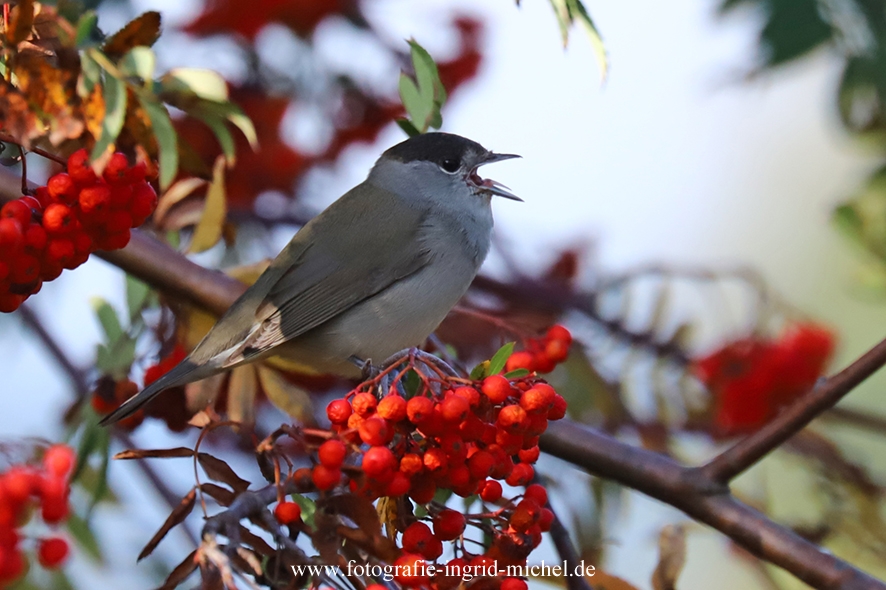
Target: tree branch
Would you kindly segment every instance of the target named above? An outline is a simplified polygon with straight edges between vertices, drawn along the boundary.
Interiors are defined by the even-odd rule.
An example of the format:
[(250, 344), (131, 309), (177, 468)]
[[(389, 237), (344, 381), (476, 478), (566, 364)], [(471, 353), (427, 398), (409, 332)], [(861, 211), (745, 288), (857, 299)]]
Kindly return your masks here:
[(684, 467), (662, 455), (628, 445), (587, 427), (564, 420), (552, 423), (541, 438), (540, 444), (544, 451), (579, 466), (599, 476), (613, 480), (680, 509), (691, 517), (724, 533), (740, 546), (757, 556), (785, 569), (815, 588), (826, 590), (858, 590), (885, 589), (886, 585), (825, 551), (732, 497), (726, 488), (704, 477), (698, 469)]

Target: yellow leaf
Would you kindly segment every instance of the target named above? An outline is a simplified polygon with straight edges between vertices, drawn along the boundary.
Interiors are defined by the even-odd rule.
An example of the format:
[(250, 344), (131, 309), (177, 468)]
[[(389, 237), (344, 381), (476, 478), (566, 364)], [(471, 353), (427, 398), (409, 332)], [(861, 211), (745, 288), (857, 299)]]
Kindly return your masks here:
[(166, 215), (172, 207), (201, 187), (208, 183), (203, 179), (197, 178), (187, 178), (174, 183), (167, 191), (161, 195), (154, 213), (154, 222), (158, 224), (162, 225)]
[(686, 553), (686, 546), (685, 533), (683, 527), (679, 525), (667, 525), (662, 529), (659, 539), (659, 561), (652, 575), (652, 585), (655, 590), (674, 590), (677, 579), (685, 563)]
[(226, 216), (226, 206), (224, 177), (226, 161), (224, 156), (220, 155), (216, 159), (213, 169), (213, 177), (207, 191), (203, 214), (195, 229), (193, 237), (189, 247), (189, 252), (196, 253), (204, 251), (212, 247), (220, 240)]
[(288, 415), (303, 421), (311, 418), (313, 414), (311, 399), (305, 390), (286, 381), (278, 372), (259, 363), (257, 370), (260, 384), (263, 390), (273, 405)]
[(395, 539), (397, 532), (394, 524), (398, 516), (398, 500), (387, 496), (383, 496), (377, 501), (376, 508), (380, 521), (384, 526), (385, 533), (388, 538)]
[(152, 46), (160, 35), (161, 21), (161, 15), (157, 12), (151, 11), (142, 14), (131, 21), (122, 29), (114, 34), (102, 47), (102, 51), (107, 55), (117, 57), (121, 56), (134, 47), (139, 46)]
[(243, 365), (232, 370), (228, 388), (227, 411), (230, 420), (243, 424), (250, 425), (254, 423), (254, 409), (257, 386), (256, 369), (254, 365)]
[(31, 28), (33, 24), (35, 12), (34, 0), (19, 0), (16, 6), (13, 7), (9, 23), (9, 29), (5, 31), (8, 45), (13, 46), (28, 38), (31, 34)]

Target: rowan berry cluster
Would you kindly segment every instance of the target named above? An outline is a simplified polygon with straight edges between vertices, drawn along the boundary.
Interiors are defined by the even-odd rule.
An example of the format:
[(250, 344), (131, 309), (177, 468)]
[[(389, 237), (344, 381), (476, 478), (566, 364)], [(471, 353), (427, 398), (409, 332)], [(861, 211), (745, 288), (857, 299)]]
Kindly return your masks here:
[[(75, 454), (69, 446), (56, 445), (46, 449), (41, 466), (14, 465), (0, 475), (0, 587), (4, 587), (22, 576), (26, 569), (26, 560), (21, 544), (20, 529), (25, 526), (35, 513), (39, 512), (43, 522), (49, 525), (58, 525), (68, 518), (70, 510), (68, 500), (69, 490), (68, 479), (75, 463)], [(38, 560), (43, 567), (50, 569), (60, 566), (68, 554), (68, 544), (63, 538), (52, 536), (37, 540), (36, 552)]]
[(571, 333), (564, 327), (560, 325), (553, 325), (542, 338), (528, 338), (526, 344), (526, 349), (512, 354), (508, 360), (506, 367), (507, 371), (513, 371), (519, 369), (524, 369), (541, 373), (549, 373), (560, 363), (566, 360), (572, 340)]
[[(567, 401), (534, 373), (515, 378), (496, 373), (475, 381), (432, 372), (424, 373), (413, 365), (387, 368), (396, 376), (392, 384), (385, 382), (385, 372), (329, 404), (325, 410), (332, 425), (329, 438), (317, 446), (315, 467), (294, 472), (296, 481), (309, 477), (318, 490), (325, 493), (345, 484), (352, 492), (373, 500), (382, 497), (409, 499), (427, 508), (426, 519), (407, 518), (400, 545), (404, 553), (392, 564), (400, 571), (422, 571), (421, 564), (437, 561), (444, 553), (444, 542), (452, 542), (454, 558), (432, 580), (438, 590), (456, 588), (462, 578), (446, 574), (466, 568), (524, 564), (530, 552), (541, 543), (541, 534), (549, 529), (554, 516), (548, 508), (545, 488), (532, 482), (539, 453), (538, 440), (550, 421), (564, 418)], [(465, 514), (432, 501), (440, 491), (450, 491), (463, 498), (478, 496), (484, 508), (477, 514)], [(277, 520), (287, 525), (301, 516), (295, 504), (288, 502), (277, 505)], [(419, 376), (420, 384), (410, 396), (397, 382), (411, 369)], [(464, 542), (468, 526), (474, 527), (487, 542), (480, 551)], [(420, 575), (396, 578), (405, 587), (429, 584), (430, 580)], [(559, 326), (547, 341), (568, 342), (569, 332)], [(507, 498), (502, 484), (527, 487), (523, 494)], [(489, 580), (492, 585), (518, 590), (519, 578), (505, 584), (498, 578)]]
[(117, 152), (112, 155), (101, 176), (97, 175), (89, 163), (87, 151), (81, 149), (71, 155), (67, 163), (67, 171), (53, 175), (44, 186), (38, 187), (34, 193), (6, 203), (0, 210), (0, 312), (11, 312), (18, 308), (27, 297), (38, 292), (44, 281), (55, 280), (64, 269), (73, 269), (83, 264), (93, 251), (120, 249), (129, 242), (131, 228), (139, 226), (150, 216), (157, 204), (157, 195), (146, 179), (146, 165), (142, 162), (131, 167), (125, 154)]

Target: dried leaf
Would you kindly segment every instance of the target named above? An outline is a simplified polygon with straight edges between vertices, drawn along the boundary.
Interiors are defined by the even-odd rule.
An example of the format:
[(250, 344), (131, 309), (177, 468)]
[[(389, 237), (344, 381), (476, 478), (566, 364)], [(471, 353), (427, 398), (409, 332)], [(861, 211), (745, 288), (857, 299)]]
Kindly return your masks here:
[(667, 525), (662, 529), (659, 539), (659, 561), (652, 576), (652, 585), (655, 590), (675, 590), (676, 581), (685, 563), (686, 555), (686, 546), (685, 533), (683, 527), (679, 525)]
[(6, 32), (7, 41), (8, 45), (12, 46), (17, 45), (28, 38), (31, 34), (31, 29), (34, 21), (35, 11), (34, 0), (19, 0), (13, 9), (10, 16), (9, 28)]
[(350, 494), (342, 494), (329, 498), (324, 504), (324, 509), (330, 510), (333, 514), (340, 514), (346, 516), (356, 523), (359, 528), (372, 536), (376, 536), (381, 534), (381, 523), (378, 512), (371, 502), (363, 497)]
[(230, 506), (236, 497), (235, 493), (227, 489), (212, 483), (203, 483), (200, 487), (201, 491), (215, 500), (220, 505), (224, 507)]
[(239, 528), (242, 541), (250, 546), (258, 553), (264, 556), (270, 556), (275, 554), (276, 550), (272, 547), (262, 538), (254, 534), (248, 529), (241, 525)]
[(187, 495), (183, 497), (180, 503), (172, 512), (157, 532), (147, 544), (138, 556), (137, 561), (140, 561), (151, 554), (160, 542), (170, 530), (185, 520), (194, 508), (196, 496), (196, 487), (193, 487)]
[(229, 420), (243, 424), (253, 424), (255, 420), (254, 411), (257, 386), (256, 370), (254, 365), (245, 365), (232, 370), (228, 387), (227, 410)]
[(198, 453), (198, 461), (208, 476), (213, 480), (228, 484), (237, 494), (244, 492), (249, 487), (249, 482), (239, 477), (227, 463), (213, 456), (206, 453)]
[(131, 21), (109, 39), (102, 47), (103, 52), (114, 57), (120, 57), (135, 46), (152, 46), (160, 36), (161, 20), (161, 14), (152, 10), (137, 17)]
[(198, 568), (198, 561), (196, 555), (197, 550), (195, 549), (179, 564), (175, 567), (158, 590), (172, 590), (182, 583), (186, 579)]
[(218, 156), (213, 167), (213, 178), (208, 188), (202, 215), (195, 229), (193, 237), (188, 250), (193, 253), (203, 252), (216, 244), (220, 240), (226, 216), (225, 177), (225, 171), (226, 161), (224, 156)]
[(265, 394), (273, 405), (288, 415), (303, 421), (311, 419), (313, 415), (312, 405), (310, 397), (305, 390), (285, 380), (278, 372), (263, 365), (258, 365), (257, 370), (260, 384)]
[(166, 191), (161, 195), (154, 213), (154, 222), (159, 225), (163, 224), (166, 216), (172, 207), (190, 195), (196, 190), (206, 185), (207, 181), (203, 179), (191, 177), (176, 182)]
[(135, 449), (123, 451), (115, 455), (114, 459), (122, 460), (152, 458), (170, 458), (193, 457), (194, 453), (193, 449), (182, 447), (169, 449), (147, 450)]

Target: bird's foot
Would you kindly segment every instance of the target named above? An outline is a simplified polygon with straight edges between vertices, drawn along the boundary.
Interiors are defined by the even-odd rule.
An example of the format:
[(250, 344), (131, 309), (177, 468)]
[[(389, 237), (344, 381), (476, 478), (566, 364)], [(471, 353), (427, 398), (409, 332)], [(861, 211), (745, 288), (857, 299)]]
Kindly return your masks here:
[(372, 364), (372, 360), (368, 359), (364, 360), (352, 355), (348, 360), (357, 366), (361, 371), (362, 380), (366, 381), (374, 379), (380, 372), (380, 368)]
[(434, 355), (417, 348), (409, 348), (400, 351), (392, 355), (381, 364), (383, 370), (389, 367), (411, 361), (426, 366), (442, 376), (459, 377), (459, 373), (443, 360)]

